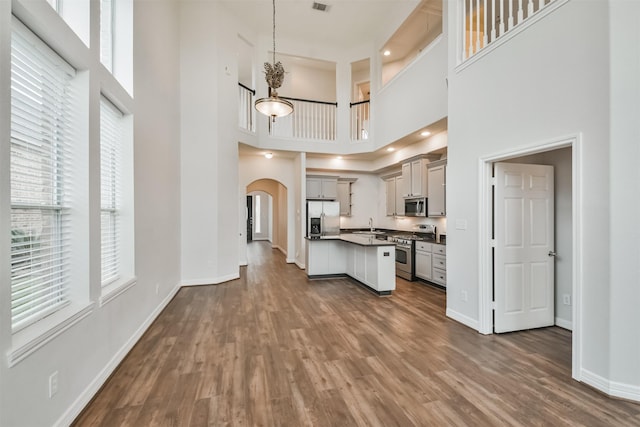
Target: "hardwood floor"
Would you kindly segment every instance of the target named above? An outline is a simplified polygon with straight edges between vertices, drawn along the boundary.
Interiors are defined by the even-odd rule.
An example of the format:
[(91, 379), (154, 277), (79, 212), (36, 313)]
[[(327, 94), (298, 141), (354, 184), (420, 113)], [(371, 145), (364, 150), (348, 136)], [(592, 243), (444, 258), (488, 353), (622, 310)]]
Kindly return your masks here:
[(391, 297), (379, 297), (347, 279), (308, 281), (304, 273), (295, 266), (285, 264), (283, 256), (263, 242), (249, 244), (250, 265), (241, 269), (241, 279), (218, 285), (182, 288), (75, 422), (76, 426), (501, 426), (625, 426), (640, 425), (640, 405), (609, 398), (571, 379), (571, 333), (557, 327), (509, 334), (484, 336), (445, 317), (445, 294), (441, 290), (399, 279), (398, 288)]

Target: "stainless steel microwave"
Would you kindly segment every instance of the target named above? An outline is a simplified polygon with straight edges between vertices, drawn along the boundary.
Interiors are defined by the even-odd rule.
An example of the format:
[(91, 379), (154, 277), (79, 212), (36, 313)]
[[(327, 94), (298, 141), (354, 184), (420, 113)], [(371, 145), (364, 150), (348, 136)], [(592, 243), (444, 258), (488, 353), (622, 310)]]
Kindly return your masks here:
[(427, 217), (427, 198), (412, 198), (408, 199), (405, 199), (405, 216), (423, 217)]

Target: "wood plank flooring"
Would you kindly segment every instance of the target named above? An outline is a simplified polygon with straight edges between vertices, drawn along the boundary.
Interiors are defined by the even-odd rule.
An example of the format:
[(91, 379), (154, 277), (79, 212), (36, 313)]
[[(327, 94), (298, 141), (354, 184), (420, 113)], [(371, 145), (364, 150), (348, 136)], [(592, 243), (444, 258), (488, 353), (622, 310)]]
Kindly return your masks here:
[(249, 244), (249, 266), (241, 268), (241, 279), (219, 285), (183, 288), (162, 313), (75, 422), (76, 426), (489, 426), (640, 426), (640, 405), (609, 398), (571, 379), (571, 333), (557, 327), (502, 335), (484, 336), (445, 317), (445, 295), (442, 290), (398, 279), (398, 288), (391, 297), (379, 297), (347, 279), (308, 281), (304, 273), (295, 266), (285, 264), (283, 256), (264, 242)]

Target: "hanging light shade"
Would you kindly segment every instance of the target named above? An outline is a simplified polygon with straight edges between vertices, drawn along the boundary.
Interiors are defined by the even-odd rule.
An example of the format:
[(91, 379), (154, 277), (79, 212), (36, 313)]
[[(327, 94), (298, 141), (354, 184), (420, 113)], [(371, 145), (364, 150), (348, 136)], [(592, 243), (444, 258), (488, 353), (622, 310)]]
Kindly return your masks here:
[(255, 107), (259, 112), (270, 117), (275, 121), (275, 117), (283, 117), (292, 113), (294, 109), (293, 104), (290, 102), (277, 96), (277, 92), (273, 91), (271, 96), (267, 98), (263, 98), (256, 100)]
[(274, 122), (276, 117), (283, 117), (292, 113), (294, 109), (293, 104), (287, 100), (279, 98), (276, 90), (281, 86), (284, 79), (285, 70), (281, 63), (275, 61), (276, 50), (275, 39), (275, 0), (273, 0), (273, 63), (264, 62), (265, 78), (269, 88), (269, 97), (256, 100), (255, 107), (259, 112), (270, 117)]

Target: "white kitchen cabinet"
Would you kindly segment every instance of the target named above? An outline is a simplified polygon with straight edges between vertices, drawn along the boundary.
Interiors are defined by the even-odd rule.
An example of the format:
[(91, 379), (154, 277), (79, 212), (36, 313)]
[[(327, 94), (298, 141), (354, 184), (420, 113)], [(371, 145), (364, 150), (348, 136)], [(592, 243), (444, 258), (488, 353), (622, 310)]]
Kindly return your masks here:
[(429, 165), (427, 169), (428, 181), (428, 216), (433, 217), (442, 216), (446, 216), (446, 164), (438, 164), (436, 165)]
[(432, 247), (430, 243), (422, 242), (416, 242), (415, 263), (415, 275), (420, 278), (431, 281), (432, 277)]
[(338, 181), (338, 177), (316, 177), (308, 176), (306, 182), (307, 199), (324, 200), (336, 200), (338, 196), (338, 191), (337, 187)]
[(439, 244), (433, 244), (432, 247), (433, 256), (432, 261), (432, 276), (431, 280), (432, 282), (446, 287), (446, 246)]
[(337, 185), (337, 199), (340, 204), (340, 216), (351, 216), (351, 181), (342, 181), (338, 180)]
[(404, 198), (421, 197), (427, 197), (427, 172), (426, 168), (427, 164), (427, 159), (417, 159), (412, 161), (404, 163), (402, 166), (402, 173), (403, 181), (402, 194)]
[(402, 195), (403, 178), (402, 175), (385, 179), (386, 193), (386, 216), (402, 216), (405, 214), (404, 207), (404, 199)]
[(415, 276), (425, 280), (446, 287), (446, 245), (417, 241), (415, 255)]

